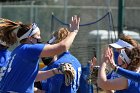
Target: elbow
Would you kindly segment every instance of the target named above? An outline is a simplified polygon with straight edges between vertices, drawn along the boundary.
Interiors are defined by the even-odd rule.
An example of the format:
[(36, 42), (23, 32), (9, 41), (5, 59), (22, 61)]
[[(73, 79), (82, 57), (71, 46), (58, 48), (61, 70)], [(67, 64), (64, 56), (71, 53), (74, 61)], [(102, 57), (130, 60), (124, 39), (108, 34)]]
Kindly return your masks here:
[(103, 90), (107, 90), (107, 85), (105, 81), (103, 81), (97, 80), (97, 83), (98, 87), (102, 88)]
[(61, 46), (61, 47), (63, 51), (67, 51), (69, 48), (68, 44), (67, 43), (63, 43), (62, 41)]

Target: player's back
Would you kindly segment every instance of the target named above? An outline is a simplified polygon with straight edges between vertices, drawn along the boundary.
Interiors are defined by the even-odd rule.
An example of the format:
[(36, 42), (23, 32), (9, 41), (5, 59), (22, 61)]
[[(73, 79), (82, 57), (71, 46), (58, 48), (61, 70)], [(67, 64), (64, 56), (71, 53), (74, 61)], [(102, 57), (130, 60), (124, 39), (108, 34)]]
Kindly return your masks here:
[(62, 63), (71, 63), (75, 70), (75, 74), (76, 73), (74, 81), (70, 84), (72, 85), (66, 86), (65, 84), (65, 80), (64, 75), (56, 75), (46, 80), (42, 81), (42, 86), (45, 91), (46, 89), (46, 93), (76, 93), (77, 89), (78, 91), (80, 77), (81, 75), (81, 65), (79, 61), (74, 56), (69, 53), (71, 52), (65, 52), (59, 56), (57, 61), (54, 62), (45, 68), (47, 70), (54, 68), (56, 68)]

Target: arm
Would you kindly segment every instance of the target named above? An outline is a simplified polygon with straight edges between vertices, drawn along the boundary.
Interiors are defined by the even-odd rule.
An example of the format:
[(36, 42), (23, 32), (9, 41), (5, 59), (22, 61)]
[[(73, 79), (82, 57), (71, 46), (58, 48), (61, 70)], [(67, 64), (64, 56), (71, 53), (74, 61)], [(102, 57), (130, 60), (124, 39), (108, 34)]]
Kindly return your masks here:
[(129, 79), (133, 80), (137, 82), (140, 82), (140, 73), (138, 73), (124, 69), (120, 67), (118, 67), (118, 69), (116, 71), (117, 73)]
[(38, 73), (35, 81), (38, 82), (36, 81), (41, 81), (51, 77), (57, 74), (59, 74), (61, 73), (57, 70), (59, 69), (53, 68), (55, 69), (44, 71), (39, 71)]
[(126, 78), (123, 77), (114, 79), (112, 80), (107, 80), (106, 75), (105, 68), (106, 70), (106, 64), (107, 66), (106, 62), (110, 57), (112, 60), (113, 57), (111, 52), (110, 49), (107, 49), (103, 57), (103, 62), (100, 66), (100, 69), (99, 69), (97, 82), (98, 86), (105, 90), (119, 90), (126, 89), (128, 87), (128, 83)]
[(117, 66), (114, 61), (109, 58), (109, 61), (108, 61), (110, 65), (110, 67), (115, 70), (117, 71), (115, 72), (129, 79), (133, 80), (137, 82), (140, 82), (140, 78), (139, 80), (140, 76), (140, 73), (138, 73), (131, 71), (127, 70)]
[(49, 45), (45, 45), (44, 49), (42, 51), (40, 56), (42, 57), (53, 56), (57, 54), (59, 54), (69, 49), (74, 40), (77, 33), (79, 29), (79, 26), (80, 18), (76, 16), (75, 16), (71, 18), (73, 19), (72, 20), (70, 26), (70, 31), (71, 31), (69, 35), (63, 40), (59, 43), (51, 45), (47, 44)]
[(105, 61), (101, 66), (98, 74), (98, 78), (97, 83), (99, 87), (105, 90), (119, 90), (126, 89), (128, 85), (127, 79), (123, 77), (111, 80), (107, 80), (105, 71), (106, 65)]

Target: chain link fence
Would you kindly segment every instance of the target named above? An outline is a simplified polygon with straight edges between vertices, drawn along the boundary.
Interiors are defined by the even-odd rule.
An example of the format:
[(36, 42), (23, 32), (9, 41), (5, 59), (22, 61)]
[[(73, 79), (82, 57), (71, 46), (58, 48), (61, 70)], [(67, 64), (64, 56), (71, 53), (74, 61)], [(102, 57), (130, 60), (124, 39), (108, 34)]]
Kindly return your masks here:
[[(113, 10), (110, 12), (113, 14), (114, 24), (116, 28), (117, 26), (117, 3), (115, 6), (116, 1), (112, 1), (111, 5), (109, 8), (107, 5), (107, 1), (110, 1), (108, 0), (102, 2), (102, 0), (97, 0), (99, 1), (93, 0), (83, 1), (83, 2), (63, 0), (33, 0), (35, 1), (29, 0), (24, 1), (0, 3), (0, 17), (10, 19), (14, 21), (20, 21), (26, 24), (32, 23), (33, 22), (37, 23), (41, 30), (42, 34), (41, 34), (44, 41), (46, 41), (49, 39), (52, 32), (55, 31), (61, 27), (64, 27), (65, 25), (60, 23), (56, 20), (53, 21), (53, 25), (52, 24), (52, 13), (60, 20), (65, 23), (69, 23), (71, 16), (76, 14), (80, 16), (81, 18), (81, 24), (84, 24), (94, 22), (103, 17), (108, 11), (109, 9)], [(112, 23), (109, 22), (109, 17), (107, 16), (98, 22), (94, 24), (88, 25), (80, 26), (80, 30), (70, 50), (79, 60), (81, 64), (86, 65), (89, 60), (93, 57), (93, 56), (95, 52), (97, 56), (99, 60), (100, 59), (102, 52), (101, 48), (103, 48), (105, 44), (111, 43), (111, 38), (109, 35), (109, 31), (108, 34), (104, 34), (105, 36), (109, 38), (103, 39), (102, 40), (102, 36), (98, 33), (94, 34), (95, 35), (90, 34), (91, 31), (96, 30), (108, 30), (106, 31), (112, 30)], [(140, 10), (139, 8), (133, 10), (135, 13), (133, 15), (140, 13), (140, 12), (135, 12)], [(130, 14), (129, 13), (131, 9), (127, 8), (126, 14)], [(131, 25), (131, 23), (129, 23), (129, 20), (124, 21), (129, 25)], [(112, 34), (112, 38), (116, 36)], [(11, 50), (16, 46), (16, 45), (11, 48)], [(134, 22), (134, 23), (139, 24), (138, 22)], [(53, 30), (51, 29), (52, 27), (53, 26)], [(125, 18), (128, 19), (128, 17)]]

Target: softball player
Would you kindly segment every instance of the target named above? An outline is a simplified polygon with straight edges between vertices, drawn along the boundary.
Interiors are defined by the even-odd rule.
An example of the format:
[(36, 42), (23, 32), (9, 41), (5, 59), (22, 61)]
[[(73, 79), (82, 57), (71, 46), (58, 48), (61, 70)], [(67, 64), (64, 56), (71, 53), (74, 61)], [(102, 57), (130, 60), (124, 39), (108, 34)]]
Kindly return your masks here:
[[(61, 63), (70, 63), (74, 68), (76, 74), (75, 75), (74, 81), (73, 79), (70, 85), (66, 85), (67, 78), (63, 75), (56, 75), (48, 79), (41, 81), (42, 89), (43, 90), (47, 91), (44, 93), (76, 93), (78, 89), (79, 85), (80, 78), (81, 74), (81, 65), (77, 58), (72, 55), (69, 51), (66, 51), (59, 55), (58, 56), (56, 61), (52, 62), (48, 65), (42, 69), (44, 71), (49, 70), (53, 68), (58, 68)], [(53, 38), (47, 43), (51, 43), (52, 45), (60, 42), (68, 36), (70, 32), (65, 28), (60, 28), (59, 31), (56, 32), (52, 35), (54, 35)], [(55, 58), (56, 60), (56, 55)]]
[[(6, 66), (8, 60), (10, 56), (11, 52), (8, 50), (9, 46), (4, 42), (2, 40), (0, 40), (0, 68), (2, 68), (3, 66)], [(2, 71), (0, 71), (1, 73)], [(2, 70), (2, 69), (1, 69)]]
[(43, 71), (53, 69), (51, 68), (55, 68), (60, 67), (58, 66), (62, 63), (71, 63), (74, 68), (76, 74), (74, 79), (70, 85), (68, 86), (65, 85), (65, 76), (63, 75), (56, 75), (48, 79), (44, 80), (41, 82), (42, 88), (42, 89), (46, 91), (45, 93), (76, 93), (78, 89), (79, 85), (79, 82), (81, 74), (81, 65), (79, 61), (72, 55), (71, 54), (70, 52), (65, 52), (59, 56), (58, 60), (54, 62), (48, 66), (42, 69)]
[[(140, 91), (140, 83), (123, 77), (121, 77), (111, 80), (107, 79), (106, 76), (105, 70), (107, 63), (107, 59), (110, 62), (114, 61), (112, 54), (113, 55), (112, 49), (108, 48), (103, 58), (104, 60), (101, 65), (100, 68), (98, 75), (98, 81), (97, 79), (98, 86), (105, 90), (116, 90), (115, 93), (139, 93)], [(120, 52), (119, 59), (120, 57), (120, 64), (121, 62), (124, 66), (124, 68), (125, 68), (132, 71), (139, 72), (139, 69), (138, 68), (140, 67), (139, 62), (140, 62), (140, 58), (138, 57), (140, 53), (140, 47), (136, 47), (131, 49), (126, 48), (128, 49), (122, 49)], [(114, 71), (116, 71), (117, 67), (116, 65)]]
[[(53, 56), (57, 54), (59, 54), (65, 51), (70, 48), (71, 45), (79, 29), (79, 24), (80, 20), (81, 19), (76, 16), (75, 15), (72, 19), (70, 27), (70, 31), (71, 31), (68, 37), (61, 42), (57, 44), (52, 45), (46, 44), (37, 44), (40, 42), (37, 42), (41, 39), (40, 32), (40, 31), (37, 25), (35, 24), (29, 25), (25, 25), (21, 23), (17, 22), (14, 22), (10, 20), (5, 19), (1, 19), (0, 27), (2, 30), (0, 33), (2, 35), (2, 40), (8, 44), (11, 45), (13, 45), (17, 40), (16, 36), (17, 38), (18, 36), (20, 43), (20, 45), (15, 48), (12, 52), (8, 63), (7, 68), (3, 73), (2, 77), (1, 75), (2, 81), (1, 79), (0, 87), (1, 93), (11, 92), (26, 93), (33, 93), (34, 91), (34, 81), (38, 73), (39, 67), (39, 58), (42, 57)], [(53, 74), (51, 70), (48, 75), (53, 76)], [(14, 31), (18, 29), (17, 33), (16, 35)], [(41, 77), (41, 72), (40, 75)]]

